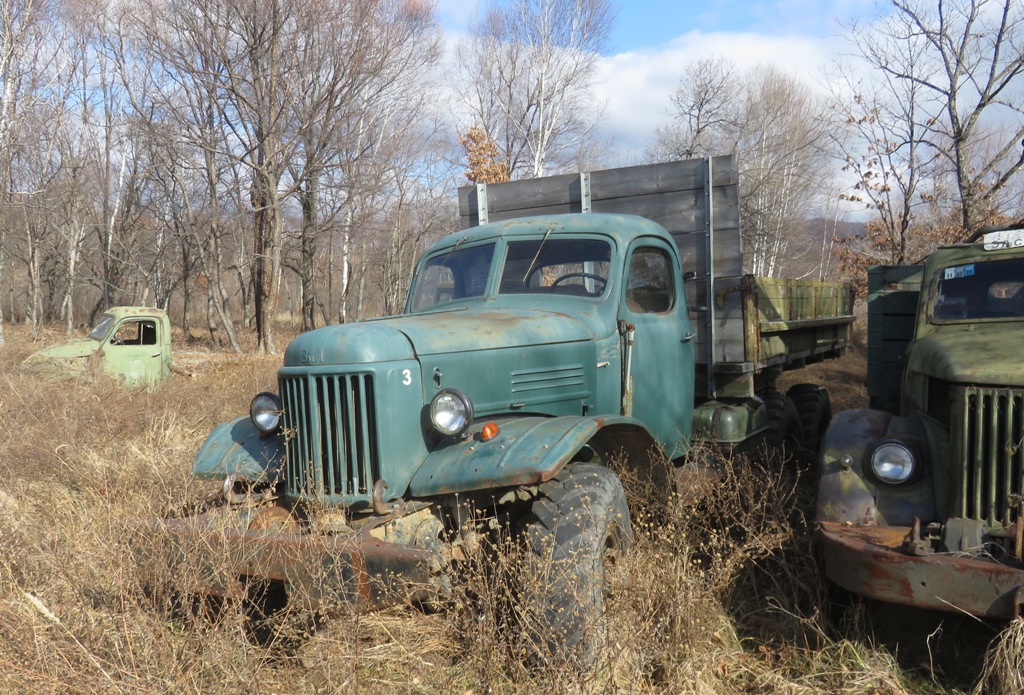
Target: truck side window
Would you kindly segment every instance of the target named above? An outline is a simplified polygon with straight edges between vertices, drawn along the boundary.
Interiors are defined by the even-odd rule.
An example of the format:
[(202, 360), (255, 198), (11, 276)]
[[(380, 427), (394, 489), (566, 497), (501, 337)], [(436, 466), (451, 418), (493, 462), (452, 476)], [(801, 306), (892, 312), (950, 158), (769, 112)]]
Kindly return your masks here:
[(155, 322), (151, 321), (128, 321), (121, 324), (118, 328), (116, 333), (112, 338), (110, 342), (114, 345), (156, 345), (156, 333)]
[(672, 267), (668, 254), (660, 248), (644, 247), (635, 250), (631, 256), (626, 285), (626, 306), (635, 313), (663, 313), (672, 309), (674, 302), (674, 287)]

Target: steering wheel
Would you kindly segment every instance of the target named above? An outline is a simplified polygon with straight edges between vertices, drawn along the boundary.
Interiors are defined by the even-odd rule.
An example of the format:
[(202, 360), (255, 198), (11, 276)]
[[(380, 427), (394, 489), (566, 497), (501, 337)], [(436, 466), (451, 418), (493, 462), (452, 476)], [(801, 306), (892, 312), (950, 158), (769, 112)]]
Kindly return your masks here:
[(559, 285), (562, 281), (574, 278), (582, 278), (595, 280), (601, 282), (601, 288), (597, 291), (602, 291), (607, 284), (607, 279), (593, 273), (579, 272), (565, 274), (554, 280), (550, 286), (553, 288)]

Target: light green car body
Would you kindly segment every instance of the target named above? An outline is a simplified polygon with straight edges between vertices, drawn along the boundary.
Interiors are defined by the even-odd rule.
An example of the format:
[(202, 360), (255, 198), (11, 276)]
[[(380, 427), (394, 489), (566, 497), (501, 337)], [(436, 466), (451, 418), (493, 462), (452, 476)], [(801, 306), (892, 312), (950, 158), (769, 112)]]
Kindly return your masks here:
[(53, 367), (60, 375), (82, 375), (90, 373), (103, 373), (120, 380), (127, 386), (134, 388), (150, 386), (166, 380), (171, 376), (171, 349), (170, 324), (166, 311), (148, 307), (119, 306), (108, 309), (100, 316), (88, 337), (75, 339), (39, 350), (29, 357), (25, 364), (31, 366)]

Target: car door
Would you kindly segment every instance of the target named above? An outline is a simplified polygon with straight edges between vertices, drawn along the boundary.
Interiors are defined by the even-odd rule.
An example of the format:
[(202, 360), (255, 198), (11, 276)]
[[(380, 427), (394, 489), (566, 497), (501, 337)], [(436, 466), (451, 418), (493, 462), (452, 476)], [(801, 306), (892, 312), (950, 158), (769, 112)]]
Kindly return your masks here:
[(121, 321), (107, 340), (103, 350), (103, 368), (105, 372), (123, 380), (128, 386), (142, 386), (158, 381), (161, 375), (162, 359), (162, 351), (158, 331), (158, 322), (150, 318), (129, 318)]
[(632, 333), (632, 347), (627, 346), (626, 389), (632, 388), (632, 415), (646, 424), (672, 458), (681, 455), (687, 450), (691, 429), (694, 380), (694, 333), (688, 316), (677, 254), (668, 244), (658, 238), (642, 238), (632, 244), (626, 266), (619, 315), (627, 337)]

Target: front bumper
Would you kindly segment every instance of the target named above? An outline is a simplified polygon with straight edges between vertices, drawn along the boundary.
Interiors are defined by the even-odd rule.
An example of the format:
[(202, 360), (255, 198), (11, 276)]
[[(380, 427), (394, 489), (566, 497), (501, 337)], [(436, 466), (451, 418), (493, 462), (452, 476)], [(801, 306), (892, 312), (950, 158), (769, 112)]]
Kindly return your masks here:
[(853, 593), (883, 601), (945, 611), (964, 612), (977, 616), (1008, 620), (1020, 617), (1024, 594), (1024, 569), (962, 554), (939, 554), (913, 555), (902, 549), (913, 533), (912, 527), (851, 526), (840, 522), (822, 521), (818, 530), (823, 548), (827, 575), (830, 580)]
[(168, 583), (185, 592), (232, 597), (244, 596), (246, 580), (256, 578), (283, 582), (291, 600), (313, 610), (367, 610), (436, 597), (446, 587), (441, 555), (433, 550), (381, 540), (370, 533), (369, 527), (342, 535), (304, 532), (295, 525), (286, 529), (249, 529), (246, 515), (222, 508), (199, 515), (177, 519), (156, 519), (137, 522), (133, 528), (132, 547), (144, 577), (157, 584)]

